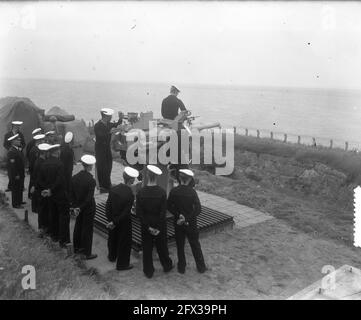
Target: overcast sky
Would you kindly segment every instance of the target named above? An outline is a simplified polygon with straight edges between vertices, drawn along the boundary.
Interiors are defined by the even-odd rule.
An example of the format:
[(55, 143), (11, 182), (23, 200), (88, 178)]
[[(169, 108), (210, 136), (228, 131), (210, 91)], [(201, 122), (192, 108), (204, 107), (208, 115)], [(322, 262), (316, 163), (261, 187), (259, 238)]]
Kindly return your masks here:
[(361, 3), (311, 2), (150, 2), (80, 2), (0, 3), (0, 78), (35, 78), (149, 82), (184, 83), (193, 83), (319, 87), (348, 87), (361, 88)]

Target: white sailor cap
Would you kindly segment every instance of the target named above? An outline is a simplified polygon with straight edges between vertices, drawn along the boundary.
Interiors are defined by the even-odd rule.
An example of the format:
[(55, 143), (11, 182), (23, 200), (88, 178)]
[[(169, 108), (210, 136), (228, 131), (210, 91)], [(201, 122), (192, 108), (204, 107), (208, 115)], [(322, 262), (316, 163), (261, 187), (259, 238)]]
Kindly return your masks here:
[(45, 133), (45, 136), (52, 135), (56, 134), (55, 133), (55, 131), (51, 130), (53, 131), (49, 131)]
[(54, 145), (49, 145), (48, 151), (56, 150), (60, 148), (60, 144), (52, 144)]
[(23, 123), (23, 121), (12, 121), (12, 124), (15, 125), (22, 125)]
[(114, 110), (110, 108), (103, 108), (100, 110), (102, 114), (110, 116), (114, 114)]
[(82, 160), (80, 161), (87, 165), (92, 165), (96, 163), (96, 158), (94, 156), (90, 155), (83, 155), (80, 160)]
[(37, 128), (32, 131), (32, 135), (34, 135), (42, 131), (42, 129), (41, 128)]
[(133, 178), (137, 178), (139, 175), (139, 171), (135, 169), (128, 166), (124, 168), (124, 173), (126, 173), (129, 177)]
[(189, 169), (180, 169), (179, 172), (188, 176), (193, 177), (194, 175), (193, 171)]
[(174, 85), (172, 85), (171, 88), (171, 92), (178, 92), (179, 94), (180, 90)]
[(42, 143), (37, 146), (40, 151), (48, 151), (50, 146), (50, 145), (46, 143)]
[(37, 135), (36, 135), (32, 138), (35, 140), (40, 140), (45, 138), (45, 134), (39, 134)]
[(16, 134), (12, 136), (7, 139), (8, 141), (12, 141), (19, 137), (19, 134)]
[(147, 165), (147, 169), (153, 173), (157, 175), (161, 175), (162, 174), (162, 170), (158, 167), (154, 165)]
[(72, 141), (73, 137), (73, 133), (71, 132), (67, 132), (64, 139), (65, 143), (70, 143)]

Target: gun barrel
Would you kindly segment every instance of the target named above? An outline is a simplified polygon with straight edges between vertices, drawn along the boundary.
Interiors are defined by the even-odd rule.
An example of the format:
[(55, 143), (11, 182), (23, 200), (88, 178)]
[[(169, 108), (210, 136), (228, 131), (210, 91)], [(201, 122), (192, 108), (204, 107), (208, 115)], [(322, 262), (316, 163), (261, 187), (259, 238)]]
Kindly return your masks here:
[(219, 127), (217, 128), (221, 128), (221, 126), (219, 122), (215, 122), (215, 123), (206, 124), (204, 125), (200, 125), (192, 126), (192, 128), (197, 129), (200, 131), (204, 129), (209, 129)]

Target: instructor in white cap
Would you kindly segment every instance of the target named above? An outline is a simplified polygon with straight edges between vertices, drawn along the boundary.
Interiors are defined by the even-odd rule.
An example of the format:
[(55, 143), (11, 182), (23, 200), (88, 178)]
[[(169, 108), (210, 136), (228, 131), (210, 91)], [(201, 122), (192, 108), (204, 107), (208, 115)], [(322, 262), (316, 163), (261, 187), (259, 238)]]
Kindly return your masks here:
[(96, 123), (94, 127), (95, 139), (95, 151), (96, 163), (97, 175), (99, 184), (99, 188), (101, 193), (108, 192), (111, 186), (111, 182), (112, 158), (111, 145), (110, 147), (111, 137), (111, 129), (116, 127), (122, 123), (122, 115), (123, 114), (119, 113), (119, 118), (117, 122), (111, 122), (112, 117), (114, 113), (114, 110), (109, 108), (104, 108), (100, 110), (101, 115), (101, 119)]
[(187, 110), (184, 104), (178, 97), (178, 95), (180, 91), (177, 87), (173, 86), (171, 86), (170, 90), (170, 94), (164, 99), (163, 99), (161, 107), (161, 113), (164, 119), (174, 120), (177, 117), (179, 110), (183, 111)]
[(95, 157), (91, 155), (85, 155), (80, 158), (84, 169), (72, 177), (71, 182), (70, 204), (71, 210), (76, 217), (76, 221), (74, 229), (73, 238), (74, 252), (78, 254), (83, 254), (87, 260), (98, 258), (97, 255), (92, 253), (93, 230), (94, 218), (96, 209), (96, 205), (94, 197), (94, 193), (96, 185), (96, 182), (91, 173), (91, 172), (96, 161)]
[(109, 261), (114, 262), (116, 261), (116, 269), (120, 271), (132, 269), (134, 267), (130, 263), (130, 259), (132, 240), (132, 234), (131, 211), (135, 198), (131, 186), (139, 175), (139, 173), (136, 169), (129, 167), (125, 167), (123, 174), (124, 183), (121, 183), (110, 190), (106, 204), (106, 215), (109, 222), (108, 227), (109, 231), (108, 242), (108, 257)]

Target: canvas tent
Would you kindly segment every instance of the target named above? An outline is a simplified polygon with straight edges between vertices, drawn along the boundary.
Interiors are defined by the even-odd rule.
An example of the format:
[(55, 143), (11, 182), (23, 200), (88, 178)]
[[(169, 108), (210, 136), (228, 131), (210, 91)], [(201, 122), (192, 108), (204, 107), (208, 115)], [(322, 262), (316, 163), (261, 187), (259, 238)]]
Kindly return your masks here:
[(42, 126), (42, 115), (44, 114), (44, 110), (41, 109), (34, 104), (31, 100), (27, 98), (11, 97), (0, 98), (0, 135), (1, 139), (0, 152), (0, 160), (2, 161), (6, 158), (7, 150), (3, 146), (3, 140), (6, 133), (10, 130), (11, 126), (11, 122), (15, 120), (19, 120), (24, 122), (21, 129), (24, 135), (26, 144), (30, 141), (32, 137), (32, 132), (34, 129)]

